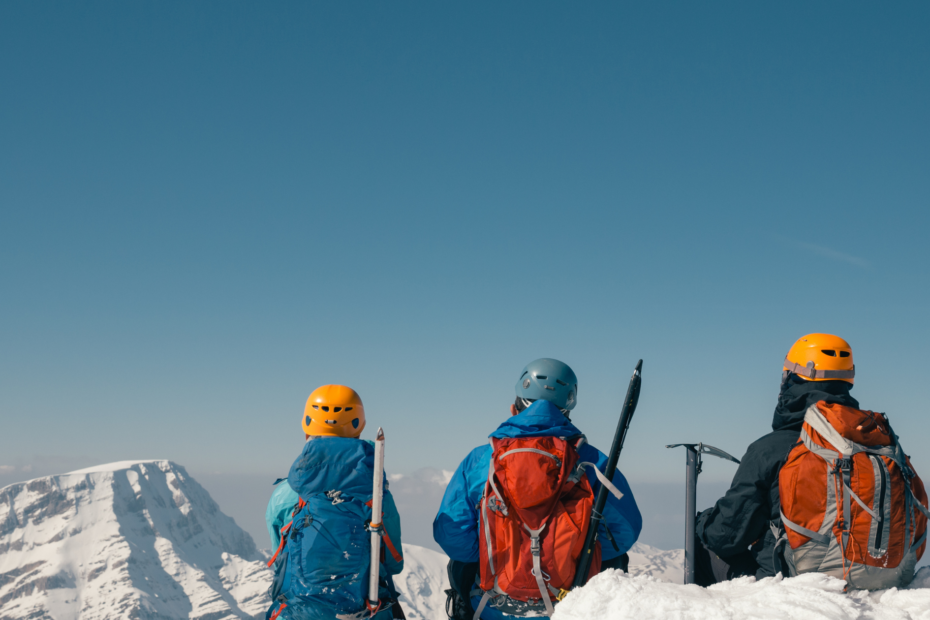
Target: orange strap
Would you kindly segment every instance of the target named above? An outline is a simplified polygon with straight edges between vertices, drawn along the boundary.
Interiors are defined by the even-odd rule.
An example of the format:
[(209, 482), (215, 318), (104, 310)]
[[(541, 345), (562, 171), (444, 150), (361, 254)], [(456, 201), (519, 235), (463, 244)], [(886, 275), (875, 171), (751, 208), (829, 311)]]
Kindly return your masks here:
[(402, 562), (403, 558), (401, 554), (400, 555), (391, 540), (385, 528), (382, 535), (385, 545), (390, 552), (395, 562)]
[(273, 565), (276, 559), (283, 548), (286, 542), (287, 538), (287, 533), (292, 525), (293, 521), (291, 521), (283, 527), (280, 531), (280, 542), (278, 547), (274, 554), (269, 561), (267, 565), (269, 568)]
[[(292, 521), (283, 526), (279, 533), (281, 538), (278, 548), (266, 566), (271, 567), (286, 543), (286, 536), (293, 523), (293, 518)], [(292, 517), (304, 507), (307, 502), (301, 497), (296, 507), (292, 512)]]
[(279, 616), (281, 613), (287, 606), (286, 604), (282, 603), (279, 607), (270, 618), (269, 620), (276, 620)]

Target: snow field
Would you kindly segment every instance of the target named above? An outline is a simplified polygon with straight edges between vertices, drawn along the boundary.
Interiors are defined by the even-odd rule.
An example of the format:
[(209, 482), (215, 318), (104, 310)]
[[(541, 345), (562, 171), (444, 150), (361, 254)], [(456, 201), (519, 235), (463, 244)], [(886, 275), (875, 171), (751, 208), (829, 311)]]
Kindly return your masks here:
[(751, 620), (930, 620), (930, 568), (923, 568), (909, 588), (904, 590), (892, 589), (883, 591), (843, 593), (844, 582), (824, 575), (808, 574), (789, 579), (775, 577), (758, 580), (747, 577), (705, 588), (668, 583), (646, 575), (628, 575), (612, 569), (595, 577), (584, 588), (570, 593), (556, 609), (553, 620)]

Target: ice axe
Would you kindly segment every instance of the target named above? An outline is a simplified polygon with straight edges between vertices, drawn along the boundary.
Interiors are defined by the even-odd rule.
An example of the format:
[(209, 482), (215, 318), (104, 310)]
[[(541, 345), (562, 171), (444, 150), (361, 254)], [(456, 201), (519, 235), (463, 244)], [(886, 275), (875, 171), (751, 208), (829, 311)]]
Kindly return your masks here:
[(703, 454), (711, 455), (740, 464), (740, 461), (731, 455), (715, 447), (700, 443), (695, 444), (681, 444), (667, 445), (666, 448), (686, 447), (686, 497), (685, 520), (685, 559), (684, 584), (695, 584), (696, 506), (696, 489), (698, 476), (701, 472)]
[[(641, 375), (643, 359), (639, 359), (630, 381), (604, 474), (607, 481), (612, 480), (617, 466), (617, 462), (639, 398), (641, 387)], [(603, 515), (609, 491), (606, 484), (602, 484), (597, 496), (592, 512), (591, 520), (579, 560), (572, 588), (585, 586), (589, 574), (595, 546), (597, 542), (599, 525), (603, 519)], [(566, 595), (568, 591), (562, 591), (559, 596), (559, 600)], [(612, 538), (610, 531), (606, 530), (608, 537)]]
[[(381, 537), (384, 532), (384, 526), (382, 520), (384, 461), (384, 453), (385, 437), (383, 429), (379, 427), (375, 441), (372, 505), (372, 518), (368, 528), (371, 533), (371, 548), (369, 582), (368, 610), (372, 618), (381, 611), (386, 601), (379, 600), (380, 557), (381, 553)], [(406, 618), (399, 602), (395, 600), (392, 605), (393, 618)], [(389, 586), (389, 590), (393, 590), (393, 586)]]

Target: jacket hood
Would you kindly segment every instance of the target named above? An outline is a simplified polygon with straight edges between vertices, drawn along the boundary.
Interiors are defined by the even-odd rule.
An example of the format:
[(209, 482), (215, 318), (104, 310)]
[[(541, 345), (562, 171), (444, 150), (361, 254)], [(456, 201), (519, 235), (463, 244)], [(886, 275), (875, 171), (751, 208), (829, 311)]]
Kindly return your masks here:
[(849, 394), (852, 385), (844, 381), (837, 380), (823, 381), (807, 381), (793, 374), (789, 374), (782, 384), (774, 414), (772, 425), (773, 430), (801, 430), (805, 413), (808, 407), (817, 402), (822, 401), (839, 404), (859, 409), (859, 402)]
[(329, 437), (312, 437), (305, 444), (302, 452), (292, 465), (288, 477), (288, 483), (300, 496), (306, 500), (315, 495), (338, 489), (346, 494), (366, 501), (372, 496), (374, 469), (374, 446), (369, 442), (353, 438)]
[(537, 400), (526, 409), (515, 416), (511, 417), (501, 424), (489, 437), (498, 438), (537, 437), (547, 436), (564, 437), (576, 437), (583, 434), (558, 408), (550, 402), (545, 400)]

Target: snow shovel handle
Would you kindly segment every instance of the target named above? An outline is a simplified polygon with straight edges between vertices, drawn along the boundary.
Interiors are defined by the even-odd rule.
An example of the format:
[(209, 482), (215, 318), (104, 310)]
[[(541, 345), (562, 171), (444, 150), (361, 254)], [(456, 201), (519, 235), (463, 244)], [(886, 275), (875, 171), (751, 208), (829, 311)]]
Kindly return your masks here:
[[(638, 402), (641, 386), (641, 373), (643, 361), (639, 359), (631, 379), (609, 455), (606, 469), (604, 473), (607, 479), (612, 481), (627, 432)], [(600, 523), (603, 518), (603, 511), (607, 501), (609, 492), (608, 488), (602, 484), (597, 495), (585, 541), (576, 571), (573, 588), (581, 587), (586, 583), (589, 574)]]

